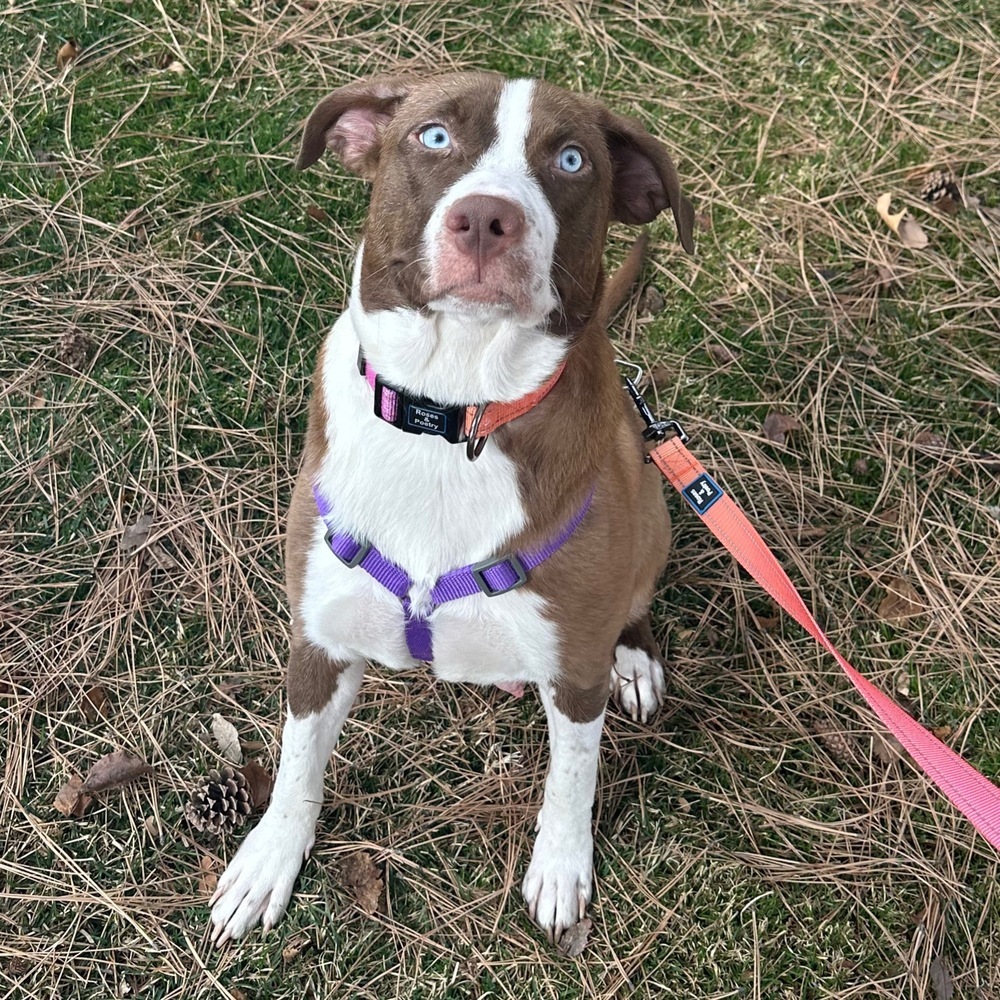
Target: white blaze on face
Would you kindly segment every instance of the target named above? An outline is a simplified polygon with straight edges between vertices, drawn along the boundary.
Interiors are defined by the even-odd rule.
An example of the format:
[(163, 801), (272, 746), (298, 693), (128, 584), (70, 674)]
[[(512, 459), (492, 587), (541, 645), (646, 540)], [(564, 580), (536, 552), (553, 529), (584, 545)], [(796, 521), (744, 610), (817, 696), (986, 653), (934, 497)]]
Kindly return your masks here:
[(463, 256), (449, 239), (444, 219), (457, 200), (472, 195), (486, 195), (504, 199), (518, 205), (525, 214), (525, 232), (519, 244), (493, 260), (484, 269), (482, 281), (505, 291), (513, 300), (519, 319), (531, 324), (539, 323), (558, 306), (551, 273), (558, 223), (538, 181), (531, 174), (525, 153), (536, 81), (521, 79), (506, 82), (501, 90), (495, 115), (496, 139), (475, 163), (471, 170), (449, 188), (436, 205), (424, 232), (424, 253), (429, 262), (429, 284), (432, 295), (431, 308), (442, 311), (483, 311), (483, 304), (462, 301), (461, 287), (470, 273), (469, 258)]

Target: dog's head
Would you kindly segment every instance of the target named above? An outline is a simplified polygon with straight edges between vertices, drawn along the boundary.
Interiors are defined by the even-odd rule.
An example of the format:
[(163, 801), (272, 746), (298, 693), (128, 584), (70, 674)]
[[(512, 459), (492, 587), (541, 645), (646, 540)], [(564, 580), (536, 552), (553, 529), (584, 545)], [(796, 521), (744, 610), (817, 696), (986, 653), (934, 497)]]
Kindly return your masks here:
[(692, 251), (693, 209), (681, 193), (676, 170), (664, 146), (634, 120), (614, 114), (595, 100), (538, 80), (509, 80), (491, 73), (456, 73), (425, 79), (385, 77), (360, 81), (334, 91), (319, 103), (307, 121), (297, 165), (302, 170), (330, 149), (346, 167), (373, 182), (360, 289), (365, 309), (407, 308), (464, 314), (483, 319), (506, 318), (527, 325), (574, 330), (592, 314), (598, 289), (602, 253), (609, 222), (646, 223), (670, 207), (684, 248)]

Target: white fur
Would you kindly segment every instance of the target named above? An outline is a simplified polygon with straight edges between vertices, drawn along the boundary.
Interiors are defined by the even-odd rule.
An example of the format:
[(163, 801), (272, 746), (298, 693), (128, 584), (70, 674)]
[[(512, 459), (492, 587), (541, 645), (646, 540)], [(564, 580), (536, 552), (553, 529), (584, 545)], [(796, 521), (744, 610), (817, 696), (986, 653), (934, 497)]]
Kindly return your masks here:
[(258, 825), (252, 830), (225, 871), (212, 898), (212, 940), (218, 945), (240, 937), (262, 917), (265, 932), (277, 923), (286, 908), (295, 879), (314, 842), (315, 826), (323, 801), (323, 777), (325, 768), (362, 680), (365, 665), (358, 660), (341, 673), (335, 693), (322, 711), (300, 718), (289, 715), (283, 731), (280, 764), (268, 808)]
[(550, 763), (545, 785), (543, 804), (538, 817), (538, 831), (530, 864), (522, 884), (522, 891), (531, 917), (548, 935), (554, 943), (563, 931), (583, 918), (592, 893), (593, 841), (591, 816), (597, 777), (600, 741), (605, 713), (591, 722), (575, 723), (562, 713), (555, 704), (551, 688), (541, 684), (539, 691), (548, 719), (550, 746)]
[[(414, 583), (410, 597), (417, 609), (426, 607), (430, 590), (442, 574), (500, 551), (526, 524), (515, 465), (488, 443), (476, 463), (469, 463), (464, 448), (432, 436), (405, 434), (374, 416), (372, 390), (356, 370), (358, 339), (354, 320), (362, 322), (366, 352), (374, 331), (397, 331), (400, 320), (418, 325), (419, 318), (399, 310), (389, 313), (366, 313), (354, 295), (350, 311), (337, 321), (326, 343), (323, 389), (328, 415), (328, 447), (317, 484), (333, 504), (337, 526), (376, 545), (383, 555), (404, 569)], [(487, 684), (550, 680), (558, 665), (558, 636), (539, 595), (521, 590), (491, 598), (477, 595), (442, 605), (431, 614), (435, 673), (443, 679)], [(398, 670), (415, 666), (405, 644), (401, 602), (360, 568), (346, 569), (323, 544), (324, 526), (317, 515), (307, 566), (301, 613), (305, 635), (337, 659), (368, 658)], [(517, 397), (552, 374), (547, 363), (524, 353), (521, 340), (511, 334), (509, 351), (498, 348), (468, 359), (468, 368), (452, 357), (445, 365), (437, 352), (417, 361), (399, 382), (410, 388), (422, 371), (428, 381), (449, 379), (453, 395), (480, 387), (486, 396), (469, 395), (465, 398), (496, 398), (502, 383)], [(544, 350), (551, 339), (530, 331), (523, 335), (531, 343), (537, 336), (540, 355), (557, 364), (563, 348)]]
[(618, 644), (615, 651), (615, 660), (610, 679), (610, 694), (633, 719), (645, 723), (652, 717), (663, 703), (666, 688), (662, 664), (642, 650)]
[[(556, 217), (540, 185), (529, 169), (526, 151), (526, 141), (531, 122), (531, 107), (536, 80), (520, 79), (506, 82), (500, 94), (496, 115), (497, 138), (472, 168), (447, 190), (435, 207), (425, 228), (424, 251), (430, 262), (430, 283), (432, 288), (440, 287), (439, 254), (444, 238), (445, 218), (452, 205), (461, 198), (471, 195), (487, 195), (499, 197), (520, 205), (525, 213), (526, 231), (518, 251), (527, 262), (531, 276), (531, 319), (539, 324), (557, 307), (558, 299), (550, 276), (558, 229)], [(470, 312), (470, 304), (453, 296), (447, 295), (430, 303), (432, 309), (462, 313)], [(472, 307), (472, 313), (482, 313), (480, 308)]]

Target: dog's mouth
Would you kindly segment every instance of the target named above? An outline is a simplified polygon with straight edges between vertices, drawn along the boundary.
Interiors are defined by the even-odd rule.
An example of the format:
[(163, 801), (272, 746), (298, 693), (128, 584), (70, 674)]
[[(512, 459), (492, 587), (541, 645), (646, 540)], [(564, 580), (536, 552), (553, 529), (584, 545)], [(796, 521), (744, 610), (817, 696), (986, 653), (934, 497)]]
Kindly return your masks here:
[(466, 311), (466, 307), (479, 314), (485, 311), (498, 316), (526, 316), (531, 311), (528, 297), (518, 294), (516, 289), (502, 287), (494, 282), (471, 281), (451, 283), (429, 291), (427, 298), (431, 308), (441, 311)]

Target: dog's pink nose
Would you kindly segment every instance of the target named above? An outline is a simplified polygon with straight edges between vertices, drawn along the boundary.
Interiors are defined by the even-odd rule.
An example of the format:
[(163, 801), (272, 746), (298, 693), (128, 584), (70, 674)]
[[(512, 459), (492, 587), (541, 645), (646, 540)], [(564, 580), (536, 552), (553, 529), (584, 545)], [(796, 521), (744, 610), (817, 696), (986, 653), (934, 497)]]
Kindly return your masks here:
[(520, 240), (525, 227), (525, 217), (523, 209), (511, 201), (489, 195), (470, 195), (457, 200), (446, 215), (445, 226), (455, 246), (463, 255), (477, 258), (480, 264), (501, 255)]

